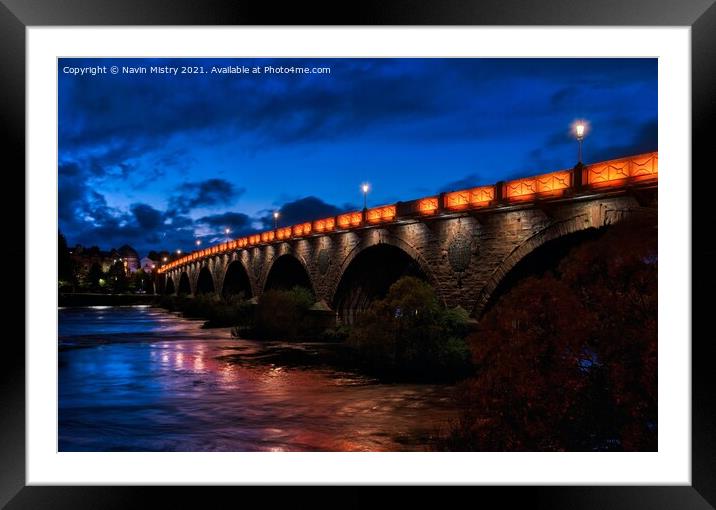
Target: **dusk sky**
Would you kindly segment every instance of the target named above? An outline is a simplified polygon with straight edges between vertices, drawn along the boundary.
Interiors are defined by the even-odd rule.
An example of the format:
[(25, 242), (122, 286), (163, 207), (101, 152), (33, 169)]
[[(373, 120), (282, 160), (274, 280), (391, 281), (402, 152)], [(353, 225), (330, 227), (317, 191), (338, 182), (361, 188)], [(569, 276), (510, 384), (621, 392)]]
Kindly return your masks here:
[[(363, 207), (360, 183), (370, 182), (369, 207), (502, 180), (572, 167), (577, 161), (577, 144), (569, 130), (575, 120), (582, 118), (589, 122), (583, 158), (586, 163), (657, 150), (657, 59), (59, 59), (59, 228), (71, 244), (97, 245), (103, 249), (129, 244), (143, 256), (150, 250), (191, 250), (199, 237), (205, 246), (225, 239), (223, 228), (231, 228), (233, 238), (273, 225), (272, 210), (281, 209), (281, 226)], [(203, 66), (205, 74), (68, 74), (65, 67), (114, 66)], [(211, 66), (272, 66), (329, 67), (331, 74), (210, 74)]]

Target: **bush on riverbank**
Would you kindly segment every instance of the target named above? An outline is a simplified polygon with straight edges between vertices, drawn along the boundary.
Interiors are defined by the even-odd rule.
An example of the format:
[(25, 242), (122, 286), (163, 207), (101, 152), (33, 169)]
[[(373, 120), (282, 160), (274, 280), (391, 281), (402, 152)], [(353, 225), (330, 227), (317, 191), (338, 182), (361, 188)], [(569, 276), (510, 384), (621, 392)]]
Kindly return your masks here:
[(351, 357), (361, 366), (371, 372), (386, 377), (394, 377), (424, 380), (454, 380), (466, 376), (470, 371), (469, 351), (464, 340), (469, 328), (469, 315), (461, 308), (447, 309), (439, 302), (433, 288), (425, 282), (414, 277), (403, 277), (391, 286), (385, 298), (374, 302), (369, 309), (359, 316), (347, 339), (347, 344), (351, 349)]
[(606, 450), (655, 451), (657, 446), (657, 231), (655, 223), (630, 222), (614, 225), (600, 237), (573, 248), (552, 273), (525, 279), (502, 297), (480, 322), (480, 330), (469, 337), (477, 375), (463, 383), (460, 399), (465, 410), (439, 448), (454, 451), (577, 451)]
[(206, 319), (205, 327), (230, 327), (234, 326), (251, 327), (253, 323), (253, 311), (254, 305), (240, 296), (225, 298), (207, 294), (194, 297), (178, 296), (165, 296), (161, 298), (159, 305), (171, 311), (181, 312), (184, 317)]
[(256, 338), (262, 339), (295, 341), (306, 340), (317, 340), (330, 325), (335, 323), (335, 316), (331, 313), (326, 314), (316, 310), (312, 310), (314, 303), (314, 297), (311, 291), (303, 287), (297, 286), (289, 290), (280, 289), (267, 291), (260, 297), (256, 309), (254, 334)]

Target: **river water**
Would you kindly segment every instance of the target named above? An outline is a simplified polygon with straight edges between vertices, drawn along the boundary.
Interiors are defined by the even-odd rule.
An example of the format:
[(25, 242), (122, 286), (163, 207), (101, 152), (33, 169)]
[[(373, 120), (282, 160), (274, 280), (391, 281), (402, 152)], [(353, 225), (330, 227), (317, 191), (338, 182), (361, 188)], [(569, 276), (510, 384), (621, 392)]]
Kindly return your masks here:
[(320, 363), (331, 344), (293, 344), (278, 342), (257, 342), (232, 338), (229, 329), (201, 329), (201, 321), (189, 320), (157, 308), (141, 306), (72, 308), (59, 309), (59, 451), (425, 451), (434, 437), (445, 430), (457, 413), (451, 385), (405, 384), (386, 384), (357, 373), (339, 370)]

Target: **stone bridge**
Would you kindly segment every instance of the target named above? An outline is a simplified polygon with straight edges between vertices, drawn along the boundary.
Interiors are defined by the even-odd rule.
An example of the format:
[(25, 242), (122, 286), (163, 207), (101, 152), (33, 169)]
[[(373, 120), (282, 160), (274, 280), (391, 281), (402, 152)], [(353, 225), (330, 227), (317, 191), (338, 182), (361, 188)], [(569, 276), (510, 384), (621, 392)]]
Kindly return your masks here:
[(649, 214), (657, 221), (658, 153), (654, 152), (565, 170), (358, 211), (255, 234), (197, 251), (164, 265), (159, 271), (158, 293), (195, 295), (204, 293), (241, 294), (248, 298), (260, 296), (265, 290), (299, 285), (312, 289), (317, 301), (323, 301), (348, 322), (374, 299), (383, 296), (390, 285), (403, 275), (415, 275), (431, 283), (446, 306), (460, 305), (478, 318), (499, 284), (523, 258), (546, 243), (590, 229), (602, 228), (635, 214)]

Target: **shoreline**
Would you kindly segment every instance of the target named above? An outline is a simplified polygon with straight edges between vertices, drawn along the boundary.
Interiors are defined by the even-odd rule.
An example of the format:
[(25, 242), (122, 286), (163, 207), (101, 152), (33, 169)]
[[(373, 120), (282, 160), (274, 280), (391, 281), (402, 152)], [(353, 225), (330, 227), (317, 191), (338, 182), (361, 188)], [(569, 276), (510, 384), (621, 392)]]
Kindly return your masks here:
[(58, 296), (58, 307), (65, 308), (96, 306), (121, 306), (144, 305), (157, 305), (161, 296), (156, 294), (110, 294), (88, 293), (60, 293)]

